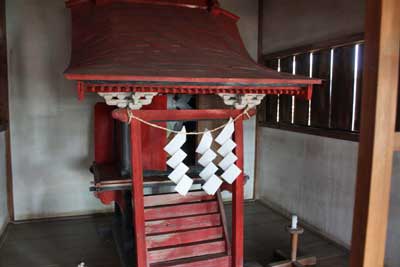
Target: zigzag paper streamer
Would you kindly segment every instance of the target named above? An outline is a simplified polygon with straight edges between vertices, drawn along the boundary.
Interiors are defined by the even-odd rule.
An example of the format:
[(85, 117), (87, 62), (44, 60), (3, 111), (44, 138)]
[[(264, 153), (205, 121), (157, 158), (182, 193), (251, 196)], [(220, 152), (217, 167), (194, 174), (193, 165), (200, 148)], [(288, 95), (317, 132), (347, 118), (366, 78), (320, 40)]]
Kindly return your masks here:
[(217, 151), (223, 158), (218, 165), (225, 172), (221, 176), (227, 183), (232, 184), (243, 171), (234, 164), (238, 159), (236, 155), (233, 152), (237, 145), (232, 139), (232, 136), (234, 132), (234, 123), (232, 118), (229, 122), (221, 132), (216, 139), (216, 142), (222, 146)]
[(180, 133), (176, 134), (176, 136), (165, 146), (164, 150), (171, 156), (166, 164), (174, 170), (169, 174), (168, 178), (176, 184), (175, 191), (184, 196), (188, 193), (193, 184), (193, 180), (185, 174), (189, 171), (189, 167), (184, 164), (183, 162), (187, 155), (181, 148), (186, 141), (186, 130), (184, 126)]
[(202, 179), (206, 181), (202, 188), (207, 194), (211, 195), (215, 194), (222, 184), (222, 180), (214, 174), (217, 172), (218, 168), (213, 162), (218, 155), (211, 149), (211, 147), (213, 140), (212, 134), (207, 130), (203, 135), (196, 150), (197, 153), (201, 154), (201, 158), (197, 162), (205, 168), (199, 174)]

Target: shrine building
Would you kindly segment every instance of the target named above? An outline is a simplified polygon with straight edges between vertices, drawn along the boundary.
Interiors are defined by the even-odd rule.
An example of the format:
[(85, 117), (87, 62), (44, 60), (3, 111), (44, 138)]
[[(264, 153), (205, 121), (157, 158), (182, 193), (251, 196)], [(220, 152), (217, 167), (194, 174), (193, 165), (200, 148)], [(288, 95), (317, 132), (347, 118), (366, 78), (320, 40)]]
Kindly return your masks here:
[(400, 0), (297, 0), (0, 0), (0, 267), (48, 267), (52, 266), (105, 267), (400, 267), (400, 189), (400, 110), (399, 106), (400, 44)]

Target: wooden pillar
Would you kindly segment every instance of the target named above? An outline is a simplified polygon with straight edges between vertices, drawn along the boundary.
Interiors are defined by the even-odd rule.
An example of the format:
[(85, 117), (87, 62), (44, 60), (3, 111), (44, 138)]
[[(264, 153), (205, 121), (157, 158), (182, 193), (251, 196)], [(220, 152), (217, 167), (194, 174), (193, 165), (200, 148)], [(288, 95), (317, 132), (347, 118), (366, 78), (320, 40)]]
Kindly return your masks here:
[(145, 233), (144, 210), (143, 174), (142, 153), (141, 124), (138, 120), (132, 120), (131, 125), (131, 151), (132, 173), (132, 197), (133, 217), (134, 237), (136, 244), (137, 267), (148, 267), (147, 258), (146, 238)]
[(351, 255), (351, 267), (384, 267), (384, 261), (386, 237), (388, 218), (393, 151), (394, 147), (395, 128), (399, 59), (400, 23), (400, 0), (367, 0), (365, 43), (365, 56), (360, 137), (357, 180)]
[(243, 259), (244, 249), (243, 245), (244, 241), (244, 217), (243, 212), (244, 190), (244, 172), (243, 153), (243, 117), (240, 117), (235, 123), (235, 142), (237, 145), (235, 153), (238, 158), (236, 164), (242, 171), (241, 175), (237, 178), (233, 185), (233, 201), (232, 210), (233, 208), (232, 217), (232, 267), (243, 267)]

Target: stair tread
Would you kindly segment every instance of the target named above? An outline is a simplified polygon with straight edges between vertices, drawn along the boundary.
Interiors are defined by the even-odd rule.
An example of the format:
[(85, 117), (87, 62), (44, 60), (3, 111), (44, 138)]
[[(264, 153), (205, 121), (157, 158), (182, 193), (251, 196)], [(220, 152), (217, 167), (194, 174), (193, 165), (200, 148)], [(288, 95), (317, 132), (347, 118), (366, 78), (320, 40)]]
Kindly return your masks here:
[(166, 219), (151, 221), (145, 221), (145, 230), (146, 234), (151, 234), (172, 232), (176, 231), (194, 229), (221, 225), (221, 216), (219, 212), (214, 214), (198, 215), (194, 216), (182, 217), (178, 218)]
[(192, 257), (201, 256), (220, 253), (226, 253), (226, 244), (224, 239), (215, 240), (186, 244), (182, 245), (163, 248), (157, 248), (148, 250), (148, 255), (149, 263), (163, 262), (168, 261), (179, 259), (192, 258)]
[(200, 256), (189, 258), (174, 260), (165, 262), (155, 263), (151, 264), (150, 267), (228, 267), (230, 262), (230, 256), (226, 255), (226, 253), (218, 253), (216, 254), (212, 254), (201, 256)]
[(186, 203), (174, 205), (163, 206), (147, 208), (144, 210), (145, 220), (155, 220), (167, 218), (171, 218), (189, 216), (214, 213), (219, 212), (218, 203), (214, 200), (212, 201), (203, 202), (197, 203)]
[(199, 242), (209, 240), (214, 240), (219, 239), (224, 237), (224, 231), (222, 226), (218, 226), (216, 227), (200, 228), (174, 232), (170, 233), (152, 235), (148, 235), (146, 238), (147, 248), (151, 249), (152, 248), (157, 248), (177, 245), (181, 245), (191, 243)]
[(163, 194), (149, 195), (144, 197), (144, 204), (145, 208), (152, 207), (177, 204), (190, 203), (199, 203), (205, 201), (211, 200), (215, 200), (217, 197), (208, 194), (202, 190), (196, 190), (194, 191), (190, 191), (186, 196), (182, 196), (177, 193), (169, 193)]

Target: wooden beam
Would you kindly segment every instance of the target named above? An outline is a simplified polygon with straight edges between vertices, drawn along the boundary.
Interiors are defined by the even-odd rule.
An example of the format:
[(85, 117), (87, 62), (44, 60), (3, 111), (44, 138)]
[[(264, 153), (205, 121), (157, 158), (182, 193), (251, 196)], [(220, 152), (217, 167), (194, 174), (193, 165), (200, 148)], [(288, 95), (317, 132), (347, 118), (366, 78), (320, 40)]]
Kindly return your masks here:
[(400, 0), (367, 0), (365, 43), (365, 55), (362, 106), (358, 167), (351, 253), (351, 267), (384, 267), (384, 261), (386, 237), (388, 218), (390, 190), (394, 142), (395, 138), (395, 125), (397, 98), (399, 59), (400, 25)]

